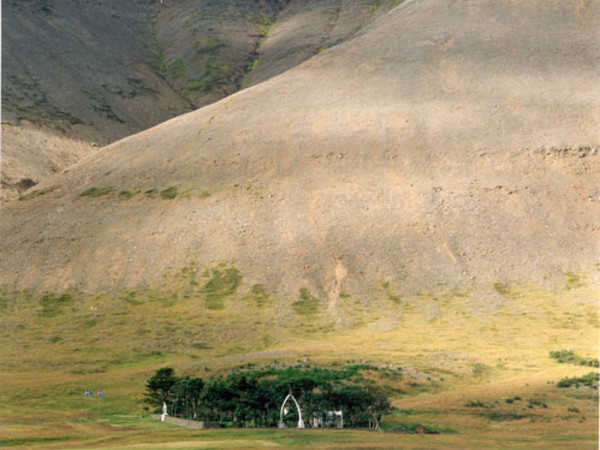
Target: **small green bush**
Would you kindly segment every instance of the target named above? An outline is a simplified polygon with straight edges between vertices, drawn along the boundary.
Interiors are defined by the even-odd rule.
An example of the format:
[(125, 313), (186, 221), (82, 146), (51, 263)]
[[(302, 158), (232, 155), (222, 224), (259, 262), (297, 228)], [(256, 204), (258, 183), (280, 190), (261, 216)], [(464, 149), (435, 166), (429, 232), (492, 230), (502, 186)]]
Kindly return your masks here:
[(176, 198), (179, 194), (178, 190), (176, 186), (171, 186), (167, 188), (161, 191), (160, 190), (160, 194), (161, 198), (166, 199), (172, 199)]
[(57, 186), (53, 186), (39, 190), (35, 190), (25, 195), (18, 198), (19, 201), (24, 201), (33, 199), (37, 197), (45, 195), (59, 188), (61, 186), (55, 185)]
[(96, 187), (92, 187), (87, 189), (80, 194), (80, 197), (91, 197), (93, 198), (108, 195), (114, 192), (114, 188), (109, 186), (107, 187), (98, 188)]
[(124, 190), (119, 192), (119, 198), (126, 200), (131, 199), (135, 194), (136, 196), (136, 192), (132, 192), (128, 190)]
[(529, 407), (538, 406), (545, 408), (547, 408), (547, 404), (541, 400), (539, 399), (529, 399), (528, 402)]
[(597, 372), (591, 372), (581, 377), (576, 377), (568, 378), (566, 377), (562, 379), (557, 383), (557, 387), (562, 388), (567, 388), (573, 386), (577, 388), (581, 385), (587, 386), (594, 389), (598, 389), (598, 383), (600, 378), (600, 374)]
[(485, 403), (481, 401), (477, 400), (470, 400), (464, 405), (467, 407), (472, 407), (483, 408), (487, 407)]
[(573, 364), (583, 366), (595, 367), (599, 367), (600, 363), (597, 358), (585, 357), (580, 356), (571, 351), (567, 349), (556, 351), (551, 351), (549, 354), (550, 357), (557, 360), (560, 363)]

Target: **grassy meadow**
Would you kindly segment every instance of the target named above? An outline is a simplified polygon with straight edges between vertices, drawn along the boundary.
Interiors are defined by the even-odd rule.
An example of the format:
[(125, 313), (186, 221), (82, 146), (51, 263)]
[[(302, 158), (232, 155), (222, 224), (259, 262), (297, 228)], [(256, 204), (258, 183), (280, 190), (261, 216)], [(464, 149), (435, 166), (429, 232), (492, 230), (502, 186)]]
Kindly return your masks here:
[[(276, 299), (261, 285), (245, 286), (242, 274), (229, 262), (206, 268), (189, 267), (167, 274), (160, 286), (109, 293), (12, 291), (4, 287), (0, 299), (1, 360), (0, 379), (0, 448), (251, 448), (289, 446), (320, 448), (598, 448), (598, 389), (577, 383), (565, 388), (556, 386), (560, 380), (598, 372), (598, 368), (577, 363), (598, 356), (598, 291), (587, 285), (584, 277), (569, 274), (552, 286), (495, 283), (475, 291), (452, 289), (406, 294), (383, 280), (368, 299), (357, 299), (343, 291), (333, 309), (306, 288), (294, 298)], [(383, 419), (383, 431), (349, 430), (239, 429), (191, 430), (160, 423), (150, 416), (154, 411), (143, 402), (144, 383), (158, 368), (171, 365), (179, 375), (206, 377), (242, 367), (309, 365), (334, 366), (366, 362), (381, 368), (375, 381), (386, 387), (396, 409)], [(570, 348), (576, 357), (560, 362), (549, 353)], [(412, 432), (417, 423), (438, 434), (417, 435)], [(106, 398), (85, 398), (84, 390), (104, 391)]]

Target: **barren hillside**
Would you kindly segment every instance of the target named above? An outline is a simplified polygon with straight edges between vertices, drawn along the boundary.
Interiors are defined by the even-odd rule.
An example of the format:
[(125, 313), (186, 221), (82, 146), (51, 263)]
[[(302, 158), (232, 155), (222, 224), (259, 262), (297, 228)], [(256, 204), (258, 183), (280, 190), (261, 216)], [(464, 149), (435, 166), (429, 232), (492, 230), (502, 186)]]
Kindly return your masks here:
[(246, 286), (260, 284), (283, 298), (297, 295), (302, 287), (333, 309), (341, 297), (368, 298), (375, 288), (382, 287), (391, 296), (441, 288), (491, 289), (492, 285), (513, 280), (544, 282), (563, 279), (568, 271), (593, 284), (598, 279), (598, 159), (600, 104), (598, 77), (600, 3), (575, 1), (478, 1), (409, 0), (379, 17), (349, 40), (276, 77), (203, 108), (106, 147), (43, 185), (49, 192), (3, 207), (1, 230), (3, 255), (0, 265), (1, 281), (13, 287), (54, 288), (80, 287), (91, 291), (160, 284), (161, 274), (191, 265), (201, 268), (224, 262), (238, 267)]
[[(104, 145), (145, 129), (178, 115), (209, 104), (252, 84), (270, 78), (347, 39), (364, 25), (396, 5), (390, 0), (372, 4), (369, 0), (285, 1), (276, 0), (178, 1), (110, 1), (96, 2), (31, 0), (4, 2), (2, 19), (3, 55), (2, 86), (2, 122), (14, 126), (27, 125), (21, 135), (26, 136), (35, 124), (33, 134), (47, 136), (48, 140), (73, 139)], [(21, 172), (12, 167), (25, 167), (33, 182), (38, 183), (53, 169), (46, 156), (31, 159), (36, 153), (60, 160), (65, 159), (44, 145), (30, 149), (26, 155), (20, 149), (33, 143), (32, 139), (17, 142), (18, 133), (3, 143), (3, 152), (13, 163), (3, 166), (3, 201), (23, 195)], [(67, 160), (76, 161), (82, 153), (71, 152)]]

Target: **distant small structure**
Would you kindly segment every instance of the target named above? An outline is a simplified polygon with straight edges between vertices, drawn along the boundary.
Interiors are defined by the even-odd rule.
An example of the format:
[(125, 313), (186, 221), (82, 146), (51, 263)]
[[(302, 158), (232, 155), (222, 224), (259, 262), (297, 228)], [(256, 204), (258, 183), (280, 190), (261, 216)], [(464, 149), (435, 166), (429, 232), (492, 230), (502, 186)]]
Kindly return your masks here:
[(284, 422), (283, 418), (287, 411), (286, 404), (289, 400), (293, 401), (297, 409), (299, 418), (297, 427), (300, 429), (306, 428), (302, 418), (302, 414), (300, 406), (294, 396), (293, 396), (291, 392), (285, 397), (280, 410), (280, 420), (277, 428), (286, 428), (285, 422)]
[(315, 413), (311, 420), (311, 428), (331, 428), (342, 429), (344, 425), (343, 417), (343, 413), (340, 409), (339, 411), (334, 410), (332, 411), (324, 411), (320, 413)]
[(165, 422), (165, 420), (168, 415), (166, 402), (163, 402), (161, 418), (161, 422)]

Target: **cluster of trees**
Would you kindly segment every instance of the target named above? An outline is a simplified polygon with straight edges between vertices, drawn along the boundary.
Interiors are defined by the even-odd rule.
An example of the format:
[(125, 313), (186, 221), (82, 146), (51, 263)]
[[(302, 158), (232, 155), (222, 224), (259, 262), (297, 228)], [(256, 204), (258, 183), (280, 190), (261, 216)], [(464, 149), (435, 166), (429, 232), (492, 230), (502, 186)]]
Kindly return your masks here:
[[(168, 367), (159, 369), (147, 382), (145, 396), (147, 402), (160, 410), (164, 401), (170, 415), (204, 421), (222, 426), (245, 427), (274, 427), (278, 425), (281, 403), (290, 391), (300, 404), (306, 425), (311, 427), (312, 419), (327, 411), (342, 410), (345, 426), (379, 429), (382, 416), (392, 409), (384, 391), (365, 379), (361, 371), (374, 370), (378, 368), (362, 365), (355, 365), (341, 368), (305, 367), (291, 367), (283, 369), (270, 368), (261, 370), (236, 371), (225, 376), (212, 376), (207, 379), (186, 376), (177, 378), (173, 369)], [(285, 419), (290, 425), (298, 421), (296, 410), (291, 408)]]

